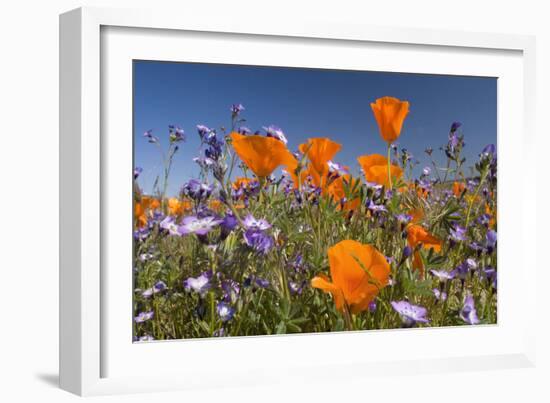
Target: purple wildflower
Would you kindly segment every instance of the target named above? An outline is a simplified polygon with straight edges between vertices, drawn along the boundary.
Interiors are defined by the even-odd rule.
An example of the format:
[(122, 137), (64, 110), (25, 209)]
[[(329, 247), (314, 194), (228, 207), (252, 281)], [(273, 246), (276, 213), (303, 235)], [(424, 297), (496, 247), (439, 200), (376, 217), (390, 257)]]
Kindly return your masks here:
[(282, 129), (274, 125), (270, 125), (267, 127), (263, 127), (264, 131), (266, 131), (267, 138), (268, 137), (272, 137), (277, 139), (284, 143), (285, 145), (289, 142), (288, 141)]
[(142, 323), (151, 319), (154, 317), (154, 311), (150, 311), (146, 312), (140, 312), (135, 318), (134, 316), (134, 321), (137, 323)]
[(167, 288), (167, 285), (162, 281), (158, 281), (158, 282), (154, 284), (154, 286), (150, 288), (145, 290), (141, 293), (144, 298), (148, 298), (150, 297), (154, 294), (159, 293), (163, 291)]
[(144, 170), (140, 167), (135, 167), (134, 170), (134, 174), (133, 172), (134, 179), (137, 179), (142, 172)]
[(454, 271), (448, 272), (444, 270), (430, 270), (430, 273), (434, 276), (438, 278), (440, 282), (445, 282), (445, 281), (454, 279), (456, 274)]
[(457, 224), (450, 230), (450, 235), (453, 240), (458, 242), (459, 241), (464, 241), (466, 238), (466, 228), (463, 227)]
[(452, 133), (456, 132), (458, 128), (459, 128), (463, 125), (461, 124), (463, 123), (456, 121), (454, 122), (453, 122), (451, 126), (450, 131)]
[(489, 250), (489, 254), (495, 248), (497, 241), (497, 235), (496, 231), (492, 230), (488, 230), (486, 236), (486, 243), (487, 249)]
[(265, 230), (271, 228), (271, 224), (270, 224), (264, 219), (256, 219), (250, 214), (249, 214), (244, 218), (243, 222), (244, 226), (248, 229), (257, 230)]
[(403, 327), (411, 327), (418, 323), (427, 323), (430, 321), (425, 317), (427, 313), (427, 309), (423, 307), (411, 304), (406, 301), (392, 301), (391, 304), (395, 311), (401, 316), (403, 323)]
[(251, 129), (245, 126), (240, 126), (237, 130), (238, 133), (245, 135), (250, 135), (252, 133)]
[(349, 170), (347, 168), (340, 164), (332, 161), (328, 161), (327, 164), (328, 164), (329, 172), (336, 175), (341, 176), (343, 176), (349, 174)]
[(213, 190), (213, 186), (201, 182), (195, 179), (190, 179), (182, 188), (182, 193), (187, 196), (193, 199), (198, 201), (202, 200), (206, 200), (211, 194)]
[(153, 135), (152, 132), (153, 132), (152, 129), (148, 129), (143, 135), (146, 139), (147, 138), (149, 143), (158, 143), (158, 138)]
[(175, 218), (171, 216), (166, 216), (160, 223), (160, 228), (167, 231), (171, 235), (181, 235), (179, 227), (175, 222)]
[(438, 289), (439, 288), (434, 288), (432, 291), (437, 301), (445, 301), (447, 298), (447, 293)]
[(257, 251), (261, 253), (266, 254), (270, 251), (273, 246), (273, 239), (262, 231), (254, 229), (248, 229), (244, 234), (245, 243), (250, 247)]
[(200, 218), (195, 216), (187, 216), (184, 217), (178, 230), (180, 234), (184, 235), (193, 233), (197, 235), (206, 235), (217, 226), (224, 221), (213, 216), (208, 216)]
[(185, 140), (185, 136), (184, 131), (181, 127), (173, 125), (169, 125), (169, 138), (171, 143), (175, 143), (180, 142)]
[(231, 112), (233, 117), (235, 117), (239, 115), (245, 109), (243, 105), (239, 103), (240, 104), (233, 104), (230, 109)]
[(216, 307), (217, 312), (222, 322), (226, 322), (232, 319), (234, 315), (235, 311), (235, 309), (231, 307), (231, 306), (224, 302), (219, 302)]
[(257, 277), (255, 280), (255, 284), (261, 288), (268, 288), (270, 284), (270, 283), (268, 280)]
[(210, 132), (211, 134), (211, 129), (204, 125), (199, 124), (199, 125), (196, 126), (201, 141), (204, 141), (206, 137)]
[(465, 322), (471, 325), (479, 324), (479, 319), (478, 319), (473, 296), (470, 293), (466, 298), (463, 306), (460, 312), (460, 318)]
[(205, 295), (207, 291), (211, 288), (211, 284), (212, 272), (208, 271), (201, 274), (195, 278), (191, 277), (187, 278), (184, 282), (184, 286), (185, 290), (189, 291), (193, 291), (199, 294), (201, 297)]

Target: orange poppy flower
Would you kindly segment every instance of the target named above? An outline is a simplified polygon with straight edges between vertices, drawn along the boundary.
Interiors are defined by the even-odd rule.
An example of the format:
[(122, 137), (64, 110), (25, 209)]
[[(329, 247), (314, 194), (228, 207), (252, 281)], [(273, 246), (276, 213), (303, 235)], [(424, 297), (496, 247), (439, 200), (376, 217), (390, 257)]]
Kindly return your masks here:
[(346, 186), (353, 188), (359, 180), (354, 178), (349, 175), (345, 175), (337, 178), (328, 185), (323, 193), (326, 194), (333, 199), (334, 202), (338, 203), (338, 210), (342, 209), (346, 211), (354, 210), (358, 208), (360, 204), (360, 198), (355, 198), (351, 200), (345, 202), (343, 206), (341, 205), (340, 201), (346, 196), (345, 191)]
[(424, 219), (424, 211), (420, 208), (415, 208), (409, 211), (409, 215), (411, 216), (411, 223), (416, 224), (420, 222)]
[(466, 186), (464, 183), (455, 181), (453, 184), (453, 190), (452, 188), (453, 193), (456, 197), (460, 197), (466, 187)]
[(161, 205), (159, 200), (150, 196), (142, 196), (141, 199), (141, 203), (144, 208), (145, 209), (149, 209), (154, 210), (159, 209)]
[(279, 165), (292, 165), (296, 164), (296, 160), (282, 141), (274, 138), (257, 135), (247, 136), (234, 132), (230, 134), (234, 150), (244, 163), (259, 177), (268, 177)]
[(416, 224), (412, 224), (407, 227), (407, 240), (412, 249), (421, 243), (425, 249), (429, 249), (433, 248), (435, 252), (440, 252), (442, 244), (442, 241), (438, 238), (434, 236), (421, 226)]
[(216, 199), (211, 199), (208, 204), (208, 207), (212, 210), (218, 212), (222, 211), (224, 207), (223, 203), (220, 200)]
[(352, 240), (344, 240), (329, 248), (328, 254), (332, 283), (326, 275), (320, 274), (311, 280), (311, 286), (332, 294), (337, 309), (343, 311), (345, 303), (350, 308), (352, 313), (356, 313), (366, 310), (369, 304), (378, 294), (380, 290), (388, 284), (390, 271), (390, 267), (385, 258), (375, 247)]
[(332, 160), (335, 155), (339, 152), (342, 146), (328, 138), (310, 138), (307, 143), (301, 144), (299, 147), (300, 152), (306, 156), (317, 173), (322, 177), (326, 176), (328, 173), (328, 161)]
[(147, 223), (147, 219), (146, 210), (142, 204), (143, 203), (135, 203), (134, 208), (134, 217), (136, 221), (136, 226), (139, 228), (143, 228)]
[[(300, 184), (304, 184), (308, 180), (314, 185), (321, 188), (321, 177), (318, 172), (314, 169), (312, 165), (309, 165), (305, 169), (300, 170)], [(296, 167), (287, 167), (286, 171), (292, 179), (294, 183), (294, 188), (298, 188), (299, 184), (298, 177), (295, 172)]]
[(172, 198), (168, 199), (168, 211), (170, 215), (181, 215), (186, 211), (190, 210), (192, 207), (192, 203), (188, 200), (180, 200), (176, 198)]
[(495, 227), (496, 221), (496, 211), (493, 211), (487, 202), (485, 205), (485, 213), (489, 215), (490, 216), (489, 223), (489, 228), (493, 229)]
[(387, 96), (377, 99), (375, 103), (371, 103), (372, 110), (378, 125), (381, 137), (387, 142), (390, 143), (394, 141), (400, 136), (403, 123), (409, 111), (409, 103), (406, 101), (402, 101), (396, 98)]
[[(372, 154), (370, 155), (364, 155), (357, 158), (358, 161), (361, 166), (367, 181), (376, 183), (387, 187), (389, 186), (388, 175), (388, 162), (387, 158), (379, 154)], [(403, 173), (401, 168), (392, 164), (390, 167), (390, 174), (393, 182), (401, 177)]]

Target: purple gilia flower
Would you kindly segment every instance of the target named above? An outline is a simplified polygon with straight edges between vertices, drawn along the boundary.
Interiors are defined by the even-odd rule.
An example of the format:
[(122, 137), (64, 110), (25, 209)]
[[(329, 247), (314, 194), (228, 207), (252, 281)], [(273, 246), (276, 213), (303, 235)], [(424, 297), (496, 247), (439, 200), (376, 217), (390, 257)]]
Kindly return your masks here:
[(255, 280), (255, 283), (258, 287), (263, 288), (268, 288), (270, 284), (270, 283), (268, 280), (257, 277)]
[(375, 312), (377, 308), (377, 304), (376, 300), (372, 300), (369, 304), (368, 307), (368, 311), (372, 313), (373, 312)]
[(186, 279), (183, 283), (184, 287), (186, 291), (192, 291), (198, 293), (202, 298), (211, 287), (212, 272), (208, 271), (201, 274), (197, 278), (190, 277)]
[(250, 135), (252, 133), (251, 129), (245, 126), (240, 126), (237, 130), (238, 133), (244, 135)]
[(211, 133), (211, 129), (204, 125), (200, 124), (196, 126), (201, 141), (204, 141), (208, 134)]
[(483, 268), (483, 274), (487, 280), (491, 283), (491, 285), (495, 290), (497, 287), (497, 272), (495, 268), (490, 266)]
[(471, 325), (479, 324), (479, 321), (475, 307), (475, 302), (473, 297), (470, 293), (466, 298), (463, 306), (460, 312), (460, 318), (465, 322)]
[(150, 297), (154, 294), (159, 293), (163, 291), (167, 288), (166, 284), (162, 281), (158, 281), (158, 282), (154, 284), (154, 286), (150, 288), (145, 290), (141, 293), (144, 298), (148, 298)]
[(234, 215), (230, 214), (227, 214), (223, 219), (221, 224), (222, 230), (223, 231), (228, 235), (238, 224), (238, 222)]
[(286, 145), (288, 141), (282, 129), (274, 125), (270, 125), (267, 127), (263, 126), (263, 130), (266, 131), (266, 136), (275, 138), (281, 141)]
[(153, 130), (151, 129), (150, 129), (145, 132), (144, 132), (143, 136), (147, 139), (149, 143), (158, 143), (158, 138), (156, 137), (152, 134)]
[(490, 144), (486, 146), (485, 146), (482, 151), (480, 156), (482, 160), (484, 159), (493, 162), (497, 159), (497, 154), (496, 147), (494, 144)]
[(223, 291), (223, 298), (225, 302), (231, 303), (235, 303), (240, 293), (240, 284), (235, 281), (230, 279), (226, 279), (221, 282), (221, 287)]
[(171, 235), (181, 235), (179, 227), (175, 222), (175, 218), (171, 216), (166, 216), (160, 223), (160, 228), (167, 231)]
[(427, 313), (427, 309), (423, 307), (411, 304), (406, 301), (392, 301), (391, 304), (395, 311), (401, 316), (403, 323), (403, 327), (411, 327), (418, 323), (427, 323), (430, 321), (425, 317)]
[(454, 122), (453, 122), (451, 126), (450, 131), (452, 133), (456, 132), (458, 128), (459, 128), (463, 125), (461, 124), (463, 123), (456, 121)]
[(137, 179), (139, 176), (143, 171), (144, 170), (140, 167), (135, 167), (134, 170), (134, 174), (133, 172), (134, 179)]
[(264, 219), (256, 219), (250, 214), (249, 214), (244, 218), (243, 222), (244, 226), (248, 229), (259, 230), (265, 230), (271, 228), (271, 224), (270, 224)]
[(407, 224), (412, 220), (412, 216), (407, 214), (398, 214), (396, 217), (399, 223), (403, 224)]
[(457, 224), (450, 230), (450, 235), (453, 240), (456, 241), (462, 241), (466, 240), (466, 228), (463, 227)]
[(245, 110), (244, 106), (243, 105), (239, 103), (240, 104), (233, 104), (230, 108), (230, 110), (232, 114), (234, 117), (238, 116), (241, 112)]
[(445, 301), (447, 298), (447, 293), (438, 289), (439, 288), (434, 288), (432, 291), (437, 301)]
[(139, 259), (141, 262), (145, 262), (145, 261), (149, 260), (154, 257), (154, 255), (150, 253), (143, 253), (139, 255)]
[(169, 125), (169, 139), (171, 143), (175, 143), (180, 142), (185, 140), (185, 135), (184, 131), (181, 127), (173, 125)]
[(335, 174), (339, 176), (343, 176), (349, 174), (349, 170), (347, 168), (340, 164), (332, 161), (328, 161), (327, 163), (329, 170), (329, 172)]
[(497, 235), (496, 231), (492, 230), (488, 230), (486, 234), (486, 243), (487, 249), (490, 249), (491, 251), (495, 248), (497, 241)]
[(431, 168), (427, 166), (423, 168), (422, 174), (425, 176), (429, 176), (431, 172)]
[(215, 161), (210, 158), (206, 157), (194, 157), (193, 160), (196, 163), (202, 168), (206, 168), (211, 166), (215, 164)]
[(403, 258), (405, 259), (411, 256), (413, 252), (412, 248), (408, 245), (403, 249)]
[(301, 295), (304, 287), (306, 284), (305, 280), (300, 283), (293, 281), (289, 281), (288, 284), (289, 290), (291, 294), (296, 295)]
[(374, 204), (372, 200), (368, 200), (367, 207), (369, 210), (376, 213), (385, 212), (387, 211), (386, 207), (383, 205), (378, 205)]
[(151, 319), (154, 317), (154, 311), (150, 311), (146, 312), (140, 312), (135, 318), (134, 316), (134, 321), (137, 323), (142, 323)]
[(433, 270), (433, 269), (429, 271), (432, 275), (438, 278), (440, 282), (445, 282), (445, 281), (454, 279), (456, 274), (455, 275), (454, 271), (448, 272), (444, 270)]
[(217, 312), (222, 322), (226, 322), (232, 319), (234, 315), (235, 311), (235, 309), (231, 307), (231, 306), (224, 302), (219, 302), (216, 307)]
[(207, 234), (216, 227), (224, 221), (214, 216), (208, 216), (200, 218), (193, 216), (187, 216), (182, 219), (181, 224), (178, 229), (179, 234), (185, 235), (188, 234), (205, 235)]
[(182, 188), (182, 193), (187, 196), (195, 200), (204, 200), (208, 198), (211, 194), (213, 190), (213, 186), (201, 182), (195, 179), (190, 179)]
[(254, 229), (248, 229), (244, 234), (244, 238), (245, 242), (248, 246), (261, 253), (266, 254), (270, 251), (273, 246), (273, 241), (272, 237), (266, 234), (262, 231)]

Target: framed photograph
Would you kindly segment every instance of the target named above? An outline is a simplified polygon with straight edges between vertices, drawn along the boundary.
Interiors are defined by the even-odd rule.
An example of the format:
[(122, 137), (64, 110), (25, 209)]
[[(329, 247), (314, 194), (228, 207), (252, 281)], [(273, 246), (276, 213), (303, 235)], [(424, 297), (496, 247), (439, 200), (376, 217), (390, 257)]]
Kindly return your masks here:
[(528, 206), (536, 176), (529, 173), (529, 151), (533, 149), (534, 38), (522, 36), (310, 23), (249, 24), (148, 11), (81, 8), (60, 17), (60, 92), (61, 98), (60, 189), (60, 382), (63, 389), (85, 395), (289, 382), (299, 373), (302, 381), (386, 373), (534, 366), (533, 293), (515, 285), (536, 275), (536, 263), (528, 248), (536, 220)]

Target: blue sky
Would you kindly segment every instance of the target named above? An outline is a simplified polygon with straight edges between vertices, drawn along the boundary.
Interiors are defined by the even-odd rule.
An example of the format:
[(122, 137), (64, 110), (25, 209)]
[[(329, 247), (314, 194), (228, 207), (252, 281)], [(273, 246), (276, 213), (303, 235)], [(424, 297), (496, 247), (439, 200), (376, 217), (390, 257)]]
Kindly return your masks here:
[(417, 172), (430, 163), (423, 150), (429, 146), (433, 148), (435, 161), (443, 165), (444, 157), (438, 148), (446, 143), (449, 129), (453, 121), (461, 121), (466, 144), (464, 152), (467, 165), (473, 165), (481, 149), (490, 142), (496, 144), (497, 82), (495, 78), (308, 69), (141, 61), (134, 61), (134, 165), (144, 168), (138, 182), (146, 193), (150, 193), (156, 176), (161, 174), (162, 164), (158, 149), (143, 138), (143, 133), (151, 128), (166, 148), (168, 144), (168, 125), (173, 124), (184, 128), (187, 138), (186, 142), (181, 144), (173, 165), (168, 194), (175, 195), (184, 182), (198, 174), (198, 168), (191, 158), (198, 156), (200, 143), (196, 128), (197, 123), (213, 128), (229, 127), (231, 121), (230, 106), (234, 103), (242, 103), (246, 109), (242, 115), (246, 120), (244, 124), (254, 131), (273, 124), (282, 128), (289, 141), (288, 147), (293, 151), (309, 137), (328, 137), (344, 145), (334, 160), (350, 167), (356, 173), (359, 169), (356, 159), (359, 155), (375, 153), (385, 154), (386, 146), (380, 137), (370, 105), (377, 97), (393, 96), (410, 102), (410, 110), (398, 142), (400, 148), (407, 148), (420, 162)]

